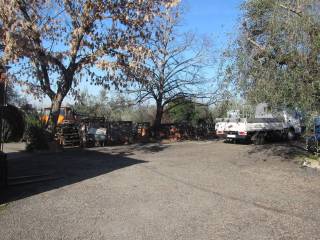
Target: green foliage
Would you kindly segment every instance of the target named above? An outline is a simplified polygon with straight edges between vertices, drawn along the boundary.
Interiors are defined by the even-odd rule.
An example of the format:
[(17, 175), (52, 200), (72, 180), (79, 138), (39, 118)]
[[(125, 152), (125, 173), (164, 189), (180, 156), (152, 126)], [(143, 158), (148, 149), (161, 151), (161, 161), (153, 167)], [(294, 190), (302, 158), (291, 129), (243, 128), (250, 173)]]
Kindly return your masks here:
[(45, 128), (41, 126), (37, 125), (30, 125), (27, 130), (26, 134), (27, 138), (27, 145), (26, 149), (27, 151), (44, 150), (48, 150), (49, 148), (48, 141), (49, 143), (49, 135)]
[(27, 112), (25, 115), (25, 120), (27, 128), (27, 129), (31, 126), (33, 126), (44, 127), (42, 122), (40, 121), (40, 117), (38, 113), (35, 111), (33, 112)]
[(188, 99), (179, 99), (174, 101), (168, 105), (168, 113), (170, 118), (172, 122), (179, 123), (186, 123), (190, 124), (194, 126), (198, 124), (200, 121), (204, 121), (208, 120), (209, 116), (209, 111), (207, 106), (205, 105), (200, 104)]
[(267, 102), (272, 106), (297, 108), (302, 109), (306, 112), (320, 112), (320, 63), (319, 58), (320, 46), (319, 44), (320, 32), (319, 12), (320, 6), (317, 0), (249, 0), (244, 3), (242, 7), (244, 12), (242, 31), (237, 40), (236, 47), (232, 49), (233, 63), (232, 67), (234, 84), (236, 88), (249, 103), (256, 104), (260, 102)]
[(213, 109), (211, 111), (211, 115), (213, 119), (219, 118), (223, 118), (227, 116), (227, 112), (232, 109), (235, 104), (236, 103), (230, 100), (225, 100), (215, 105)]
[(27, 151), (44, 150), (48, 150), (49, 148), (48, 142), (53, 138), (49, 136), (51, 135), (47, 132), (44, 124), (40, 121), (40, 117), (38, 113), (33, 109), (25, 109), (25, 115), (26, 129), (24, 139), (25, 139), (27, 144), (26, 149)]
[(3, 114), (3, 129), (2, 135), (4, 142), (16, 142), (20, 141), (23, 135), (25, 128), (25, 122), (23, 114), (17, 107), (8, 104), (7, 106), (2, 106), (1, 105), (0, 110)]
[(90, 116), (94, 116), (105, 117), (109, 119), (111, 114), (111, 109), (109, 105), (108, 104), (109, 101), (106, 90), (102, 89), (97, 96), (90, 95), (90, 94), (86, 91), (81, 92), (77, 99), (77, 101), (74, 106), (74, 110), (79, 113), (84, 114)]

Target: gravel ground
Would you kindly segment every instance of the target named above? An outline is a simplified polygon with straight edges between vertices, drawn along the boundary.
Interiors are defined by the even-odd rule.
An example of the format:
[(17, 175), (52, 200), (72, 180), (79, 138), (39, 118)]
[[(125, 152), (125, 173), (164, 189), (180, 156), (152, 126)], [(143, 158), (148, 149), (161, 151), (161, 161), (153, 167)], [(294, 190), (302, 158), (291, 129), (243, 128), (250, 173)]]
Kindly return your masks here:
[(225, 144), (221, 142), (208, 142), (190, 142), (162, 145), (156, 144), (113, 147), (85, 150), (69, 150), (62, 153), (33, 155), (27, 158), (11, 160), (9, 165), (11, 177), (27, 174), (47, 173), (58, 178), (50, 181), (13, 187), (1, 194), (1, 201), (6, 204), (0, 208), (0, 239), (116, 239), (184, 239), (196, 240), (243, 239), (247, 240), (272, 239), (299, 239), (303, 240), (320, 239), (320, 172), (312, 169), (302, 168), (294, 161), (296, 152), (287, 146), (275, 145), (262, 146)]

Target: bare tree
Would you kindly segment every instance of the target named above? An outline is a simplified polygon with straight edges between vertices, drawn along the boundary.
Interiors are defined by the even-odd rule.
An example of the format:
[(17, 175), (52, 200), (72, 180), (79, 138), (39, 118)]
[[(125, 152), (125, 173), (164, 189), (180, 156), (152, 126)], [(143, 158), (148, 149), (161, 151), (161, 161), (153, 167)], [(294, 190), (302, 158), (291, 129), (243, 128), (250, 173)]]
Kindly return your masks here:
[(169, 103), (176, 102), (183, 102), (175, 100), (181, 99), (201, 97), (205, 97), (205, 92), (199, 92), (198, 87), (206, 85), (205, 69), (209, 66), (210, 60), (209, 41), (203, 39), (199, 39), (191, 33), (178, 34), (180, 10), (177, 6), (166, 13), (164, 16), (157, 18), (153, 25), (155, 30), (148, 42), (148, 60), (142, 63), (138, 69), (138, 72), (131, 71), (129, 77), (135, 78), (139, 83), (137, 88), (134, 92), (138, 95), (137, 99), (139, 103), (152, 99), (156, 104), (156, 114), (154, 122), (154, 130), (157, 135), (160, 126), (163, 114)]
[[(121, 75), (118, 70), (120, 66), (143, 59), (146, 52), (142, 46), (150, 34), (149, 24), (154, 17), (179, 2), (178, 0), (154, 0), (128, 1), (106, 0), (25, 0), (0, 0), (0, 23), (4, 32), (5, 59), (15, 67), (17, 78), (27, 85), (32, 93), (41, 92), (48, 96), (52, 101), (50, 122), (54, 130), (56, 125), (60, 107), (63, 100), (68, 93), (75, 89), (81, 78), (86, 77), (87, 81), (107, 87), (111, 84), (118, 86), (124, 84)], [(96, 67), (103, 58), (104, 69), (108, 70), (106, 74), (101, 74)]]

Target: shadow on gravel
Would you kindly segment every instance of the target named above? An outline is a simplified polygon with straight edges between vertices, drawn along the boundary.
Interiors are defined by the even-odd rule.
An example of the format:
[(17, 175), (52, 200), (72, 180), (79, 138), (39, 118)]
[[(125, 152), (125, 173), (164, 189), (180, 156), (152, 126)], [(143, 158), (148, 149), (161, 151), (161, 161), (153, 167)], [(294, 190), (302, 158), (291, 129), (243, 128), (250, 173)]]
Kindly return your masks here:
[(262, 145), (252, 145), (252, 148), (249, 152), (249, 154), (258, 154), (268, 156), (274, 156), (281, 157), (282, 161), (290, 161), (297, 162), (296, 158), (299, 157), (303, 156), (307, 156), (307, 152), (301, 146), (293, 144), (287, 143), (282, 143), (284, 142), (280, 143), (270, 143)]
[[(6, 203), (31, 196), (37, 194), (59, 188), (101, 175), (137, 164), (145, 163), (145, 161), (127, 157), (129, 154), (130, 156), (137, 146), (130, 149), (130, 145), (127, 151), (99, 151), (92, 149), (68, 149), (60, 153), (33, 154), (23, 155), (19, 158), (9, 159), (8, 163), (9, 173), (9, 188), (1, 190), (0, 199), (0, 204)], [(164, 148), (162, 146), (154, 147), (150, 146), (140, 146), (140, 150), (154, 152), (160, 151)]]
[[(169, 147), (169, 145), (165, 145), (160, 143), (140, 143), (138, 144), (128, 145), (124, 147), (122, 146), (115, 146), (110, 149), (112, 149), (112, 153), (119, 154), (125, 156), (129, 156), (134, 154), (134, 152), (139, 151), (145, 153), (157, 153), (162, 151)], [(105, 148), (106, 153), (107, 152), (111, 152), (109, 148)], [(104, 150), (102, 149), (98, 150), (104, 152)]]

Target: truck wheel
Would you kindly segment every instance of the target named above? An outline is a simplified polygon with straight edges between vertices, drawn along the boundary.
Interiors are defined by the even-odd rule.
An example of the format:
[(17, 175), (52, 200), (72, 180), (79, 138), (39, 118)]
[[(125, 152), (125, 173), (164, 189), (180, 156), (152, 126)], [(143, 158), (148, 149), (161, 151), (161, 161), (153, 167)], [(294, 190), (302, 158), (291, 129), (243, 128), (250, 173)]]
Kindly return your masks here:
[(257, 145), (263, 145), (265, 142), (265, 138), (264, 134), (258, 134), (255, 140), (254, 139), (254, 144)]
[(289, 141), (295, 140), (296, 136), (295, 131), (291, 129), (290, 129), (287, 134), (287, 137)]

